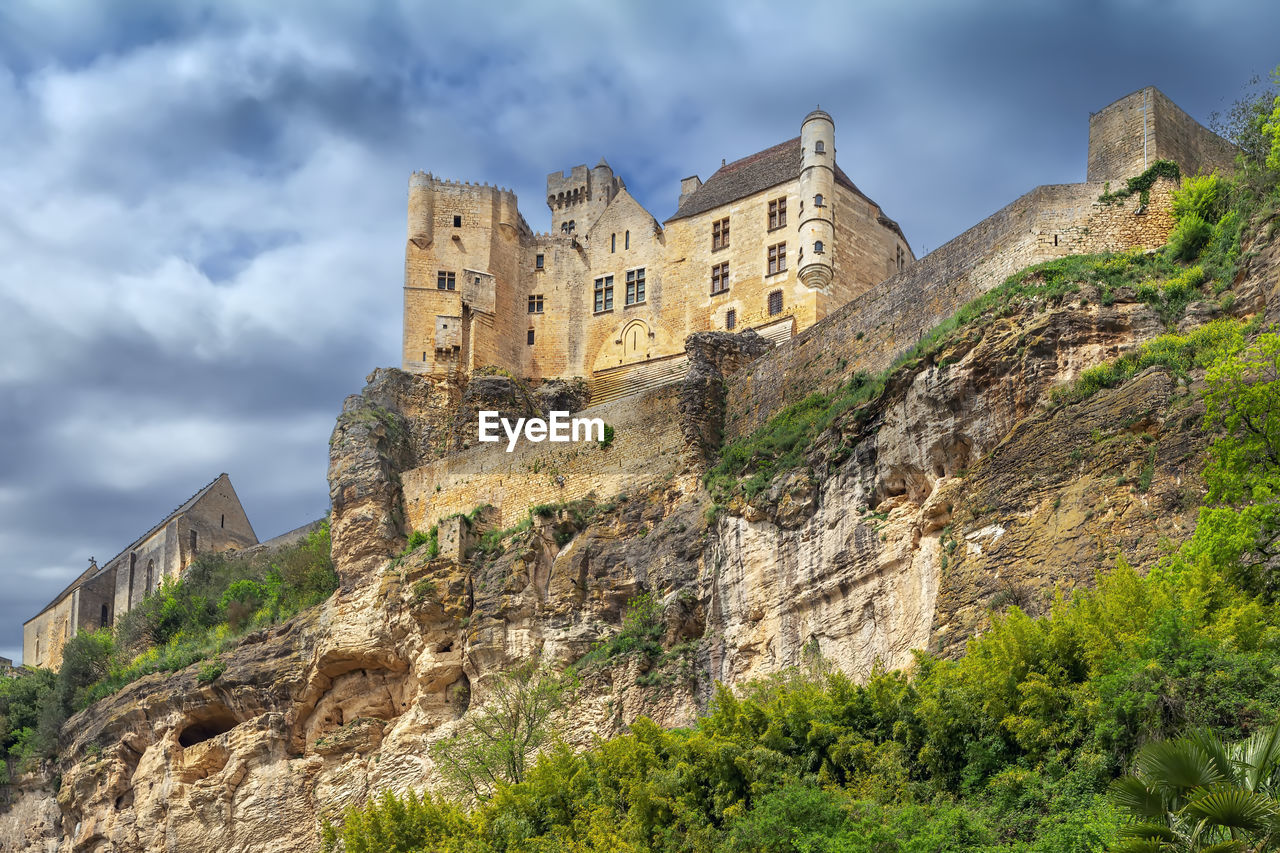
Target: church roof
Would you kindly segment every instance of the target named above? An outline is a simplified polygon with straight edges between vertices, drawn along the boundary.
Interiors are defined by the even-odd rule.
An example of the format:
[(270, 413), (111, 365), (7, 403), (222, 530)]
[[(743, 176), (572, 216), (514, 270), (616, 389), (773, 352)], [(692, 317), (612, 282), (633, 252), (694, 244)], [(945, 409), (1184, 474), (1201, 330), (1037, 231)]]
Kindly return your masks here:
[(48, 611), (89, 580), (108, 571), (115, 561), (155, 534), (177, 516), (189, 510), (223, 478), (228, 476), (224, 472), (198, 491), (190, 498), (109, 560), (99, 565), (92, 565), (66, 587), (47, 605), (27, 623)]
[[(801, 138), (797, 136), (772, 147), (722, 166), (704, 183), (686, 198), (674, 215), (665, 221), (670, 222), (699, 214), (798, 178), (802, 164)], [(875, 205), (874, 201), (861, 192), (837, 163), (835, 167), (835, 181)], [(906, 243), (906, 239), (897, 223), (881, 214), (881, 224), (893, 229)]]

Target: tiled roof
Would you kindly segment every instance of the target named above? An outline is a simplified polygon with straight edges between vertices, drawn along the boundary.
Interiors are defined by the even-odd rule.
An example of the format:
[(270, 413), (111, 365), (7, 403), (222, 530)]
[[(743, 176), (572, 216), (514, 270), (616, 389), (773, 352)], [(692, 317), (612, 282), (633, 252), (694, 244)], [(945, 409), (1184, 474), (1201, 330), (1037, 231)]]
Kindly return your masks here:
[[(668, 222), (696, 215), (792, 180), (799, 177), (802, 161), (800, 136), (723, 166), (695, 191), (688, 196)], [(835, 170), (836, 181), (874, 205), (874, 201), (861, 192), (837, 164)], [(897, 223), (884, 216), (884, 223), (906, 241)]]

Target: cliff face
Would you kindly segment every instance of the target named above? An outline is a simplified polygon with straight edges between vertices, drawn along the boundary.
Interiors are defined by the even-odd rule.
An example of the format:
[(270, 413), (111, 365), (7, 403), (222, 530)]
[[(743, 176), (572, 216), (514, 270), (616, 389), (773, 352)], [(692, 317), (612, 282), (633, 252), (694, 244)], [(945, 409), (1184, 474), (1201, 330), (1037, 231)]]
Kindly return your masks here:
[[(282, 626), (253, 635), (226, 657), (227, 668), (212, 684), (199, 684), (198, 666), (169, 677), (152, 676), (89, 708), (67, 723), (58, 790), (31, 779), (0, 823), (0, 851), (285, 851), (317, 849), (319, 820), (384, 789), (424, 788), (438, 781), (427, 746), (452, 735), (467, 709), (484, 700), (490, 677), (535, 654), (567, 665), (618, 631), (627, 602), (647, 590), (661, 602), (664, 656), (619, 655), (588, 666), (566, 732), (575, 744), (618, 731), (642, 714), (668, 726), (688, 724), (707, 703), (718, 680), (732, 685), (800, 663), (815, 651), (848, 672), (910, 665), (913, 648), (952, 655), (1000, 609), (1013, 603), (1038, 613), (1056, 590), (1088, 582), (1120, 552), (1139, 567), (1151, 564), (1162, 541), (1177, 543), (1193, 529), (1203, 442), (1197, 389), (1155, 369), (1077, 404), (1046, 406), (1048, 389), (1165, 331), (1155, 314), (1122, 287), (1108, 306), (1088, 287), (1055, 303), (1032, 303), (968, 331), (925, 361), (894, 373), (883, 395), (844, 415), (808, 449), (804, 467), (783, 473), (761, 494), (717, 512), (698, 477), (718, 436), (725, 377), (759, 350), (751, 339), (723, 336), (695, 341), (680, 408), (686, 423), (685, 471), (644, 494), (609, 496), (533, 516), (530, 528), (463, 562), (429, 558), (426, 547), (394, 560), (406, 541), (398, 475), (448, 443), (457, 394), (396, 371), (377, 371), (362, 395), (348, 400), (330, 443), (334, 542), (343, 586), (326, 604)], [(1234, 288), (1233, 313), (1277, 313), (1277, 245), (1265, 238), (1251, 248)], [(1213, 317), (1216, 305), (1194, 303), (1187, 324)], [(490, 381), (485, 399), (507, 392)]]

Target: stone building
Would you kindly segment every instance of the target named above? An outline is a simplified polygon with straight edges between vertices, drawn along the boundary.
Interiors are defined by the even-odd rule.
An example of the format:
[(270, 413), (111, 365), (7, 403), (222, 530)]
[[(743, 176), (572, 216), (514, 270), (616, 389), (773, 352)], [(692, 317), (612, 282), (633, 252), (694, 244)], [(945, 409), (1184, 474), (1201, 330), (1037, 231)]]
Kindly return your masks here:
[(92, 630), (113, 625), (116, 618), (129, 610), (158, 587), (165, 577), (177, 577), (200, 552), (250, 548), (259, 542), (227, 474), (223, 473), (100, 567), (92, 559), (88, 568), (35, 617), (23, 624), (23, 664), (57, 669), (64, 643), (81, 630)]
[(682, 180), (676, 212), (662, 224), (630, 195), (623, 181), (605, 161), (547, 176), (547, 200), (553, 230), (535, 234), (518, 210), (515, 193), (496, 187), (447, 181), (417, 172), (410, 179), (404, 291), (403, 368), (439, 377), (466, 376), (477, 367), (491, 364), (527, 378), (584, 377), (591, 383), (593, 404), (679, 377), (685, 370), (684, 341), (693, 331), (754, 329), (776, 341), (786, 340), (912, 262), (915, 257), (900, 228), (837, 166), (833, 119), (817, 109), (802, 121), (800, 136), (721, 167), (704, 184), (696, 175)]

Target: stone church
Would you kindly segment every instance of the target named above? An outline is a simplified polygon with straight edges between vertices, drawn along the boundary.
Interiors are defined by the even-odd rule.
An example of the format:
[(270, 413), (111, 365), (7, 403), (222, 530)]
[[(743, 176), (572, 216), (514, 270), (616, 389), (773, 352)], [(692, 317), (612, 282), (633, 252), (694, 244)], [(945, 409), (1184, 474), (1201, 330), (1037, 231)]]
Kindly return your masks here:
[(93, 560), (88, 568), (23, 627), (23, 665), (58, 669), (64, 644), (80, 631), (108, 627), (158, 587), (164, 578), (176, 578), (200, 552), (247, 548), (259, 542), (227, 474), (223, 473), (100, 567)]

